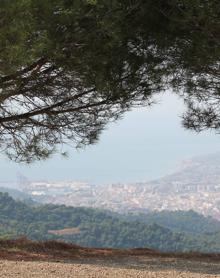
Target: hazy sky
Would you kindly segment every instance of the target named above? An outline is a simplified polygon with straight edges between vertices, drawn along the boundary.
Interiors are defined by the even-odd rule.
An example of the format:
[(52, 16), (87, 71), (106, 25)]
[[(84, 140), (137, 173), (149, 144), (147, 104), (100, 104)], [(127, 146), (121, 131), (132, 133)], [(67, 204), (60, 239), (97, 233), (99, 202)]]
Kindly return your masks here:
[(36, 163), (31, 166), (21, 166), (15, 163), (9, 162), (3, 155), (0, 160), (0, 181), (7, 180), (16, 180), (17, 172), (26, 176), (31, 180), (74, 180), (87, 181), (91, 183), (100, 183), (123, 182), (145, 181), (160, 177), (173, 171), (177, 165), (179, 161), (196, 155), (220, 151), (220, 135), (209, 132), (198, 134), (185, 130), (181, 125), (181, 121), (180, 116), (184, 108), (180, 100), (171, 95), (171, 97), (161, 98), (160, 103), (148, 108), (137, 109), (127, 113), (123, 119), (114, 124), (110, 124), (100, 137), (100, 141), (95, 145), (80, 151), (73, 150), (66, 148), (69, 152), (69, 158), (65, 159), (58, 155), (47, 161)]

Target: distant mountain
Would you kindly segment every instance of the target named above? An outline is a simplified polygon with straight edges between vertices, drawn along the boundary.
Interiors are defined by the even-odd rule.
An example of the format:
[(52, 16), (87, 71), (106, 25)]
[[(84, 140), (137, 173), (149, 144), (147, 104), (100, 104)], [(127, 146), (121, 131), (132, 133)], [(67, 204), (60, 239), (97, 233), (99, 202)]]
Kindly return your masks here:
[[(63, 240), (84, 246), (97, 247), (137, 248), (147, 247), (164, 251), (189, 251), (220, 252), (220, 234), (214, 228), (215, 234), (209, 227), (211, 220), (200, 216), (200, 223), (195, 223), (195, 218), (191, 211), (192, 220), (188, 215), (186, 226), (193, 226), (189, 233), (177, 232), (176, 227), (184, 226), (184, 218), (180, 219), (175, 223), (175, 217), (172, 215), (170, 226), (175, 227), (174, 229), (158, 225), (156, 220), (160, 219), (159, 214), (155, 217), (155, 221), (153, 221), (153, 214), (151, 218), (151, 223), (145, 223), (142, 215), (140, 219), (128, 218), (134, 216), (123, 216), (103, 210), (87, 208), (78, 208), (54, 205), (49, 205), (33, 207), (18, 201), (13, 200), (7, 193), (0, 193), (0, 238), (15, 238), (21, 236), (26, 236), (31, 239), (40, 240), (56, 239)], [(198, 224), (195, 235), (193, 227)], [(220, 224), (212, 220), (216, 227)], [(198, 226), (202, 226), (202, 231), (198, 231)], [(205, 231), (210, 231), (210, 233), (201, 233)]]
[(190, 192), (192, 193), (200, 191), (216, 192), (220, 192), (220, 153), (214, 153), (216, 154), (211, 154), (195, 157), (191, 159), (186, 160), (181, 163), (179, 171), (176, 172), (170, 175), (168, 175), (158, 180), (152, 182), (155, 188), (158, 192), (163, 192), (167, 194), (169, 193), (173, 193), (173, 189), (177, 193), (181, 194), (182, 193), (186, 193)]

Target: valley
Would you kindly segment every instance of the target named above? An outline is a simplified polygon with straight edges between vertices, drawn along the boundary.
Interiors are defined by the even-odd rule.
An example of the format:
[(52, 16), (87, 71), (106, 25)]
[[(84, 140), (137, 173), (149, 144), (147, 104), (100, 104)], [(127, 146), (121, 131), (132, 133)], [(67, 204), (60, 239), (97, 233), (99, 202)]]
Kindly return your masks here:
[(82, 182), (69, 181), (53, 182), (46, 181), (38, 182), (23, 182), (20, 186), (24, 193), (28, 193), (31, 198), (37, 202), (43, 203), (62, 204), (76, 207), (80, 206), (106, 209), (122, 213), (127, 212), (143, 212), (168, 210), (172, 211), (185, 210), (193, 210), (204, 215), (214, 217), (220, 220), (220, 156), (218, 152), (217, 154), (206, 155), (194, 158), (183, 162), (177, 171), (174, 171), (174, 173), (153, 181), (134, 183), (123, 183), (99, 185)]

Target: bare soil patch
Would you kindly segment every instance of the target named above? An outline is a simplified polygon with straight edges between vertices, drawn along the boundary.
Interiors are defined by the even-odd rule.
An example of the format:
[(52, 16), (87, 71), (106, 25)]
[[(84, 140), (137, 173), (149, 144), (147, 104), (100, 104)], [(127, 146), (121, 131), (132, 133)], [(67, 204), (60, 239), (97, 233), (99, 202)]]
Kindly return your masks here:
[(80, 233), (80, 229), (78, 228), (64, 228), (66, 229), (54, 230), (49, 230), (48, 232), (49, 234), (60, 235), (69, 235), (78, 234)]

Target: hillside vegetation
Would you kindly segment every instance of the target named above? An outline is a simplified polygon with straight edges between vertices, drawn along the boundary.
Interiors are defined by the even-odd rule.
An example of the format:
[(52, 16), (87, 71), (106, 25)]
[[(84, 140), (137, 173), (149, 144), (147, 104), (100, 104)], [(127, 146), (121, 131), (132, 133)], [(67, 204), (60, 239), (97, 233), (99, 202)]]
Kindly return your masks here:
[(195, 234), (208, 233), (214, 233), (220, 231), (220, 221), (217, 220), (211, 217), (206, 217), (192, 210), (187, 211), (171, 211), (151, 212), (147, 213), (149, 214), (144, 213), (128, 214), (127, 216), (123, 216), (123, 219), (130, 221), (138, 221), (147, 224), (157, 223), (157, 224), (168, 228), (178, 232), (183, 232)]
[[(220, 222), (213, 219), (201, 216), (192, 211), (186, 212), (165, 212), (146, 215), (129, 215), (123, 216), (107, 211), (96, 209), (67, 207), (63, 205), (47, 205), (34, 207), (15, 200), (5, 193), (0, 193), (0, 234), (1, 238), (15, 238), (23, 236), (33, 240), (63, 240), (84, 246), (95, 247), (134, 248), (141, 248), (145, 247), (167, 251), (177, 251), (184, 252), (188, 251), (215, 252), (220, 252)], [(184, 231), (180, 232), (181, 228)]]

